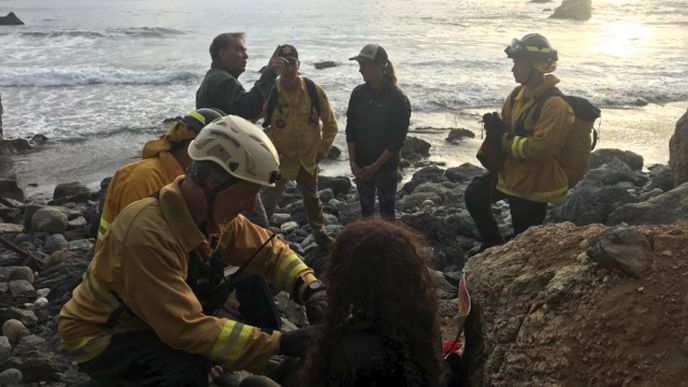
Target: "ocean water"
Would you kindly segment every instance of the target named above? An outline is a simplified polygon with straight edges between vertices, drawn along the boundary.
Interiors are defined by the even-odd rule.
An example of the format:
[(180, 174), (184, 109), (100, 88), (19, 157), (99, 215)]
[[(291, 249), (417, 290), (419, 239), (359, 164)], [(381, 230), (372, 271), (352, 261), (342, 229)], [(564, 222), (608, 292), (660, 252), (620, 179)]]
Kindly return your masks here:
[[(27, 25), (15, 27), (0, 26), (0, 91), (5, 109), (3, 120), (7, 138), (43, 134), (51, 140), (37, 152), (2, 159), (2, 170), (13, 170), (32, 191), (50, 190), (56, 182), (79, 180), (92, 186), (140, 154), (142, 143), (160, 134), (163, 119), (182, 115), (194, 107), (195, 91), (210, 63), (207, 46), (218, 32), (246, 31), (249, 65), (240, 79), (248, 88), (258, 77), (258, 72), (279, 43), (292, 43), (300, 52), (302, 73), (320, 83), (328, 94), (339, 117), (341, 134), (334, 143), (344, 149), (344, 116), (350, 92), (361, 80), (356, 63), (346, 60), (368, 42), (383, 44), (398, 69), (400, 84), (410, 98), (413, 109), (411, 133), (432, 143), (431, 159), (451, 166), (475, 161), (474, 154), (480, 142), (478, 120), (483, 112), (496, 110), (515, 85), (503, 49), (513, 39), (531, 31), (545, 34), (560, 54), (558, 71), (563, 92), (586, 97), (603, 108), (600, 146), (627, 149), (644, 155), (646, 163), (667, 163), (668, 141), (676, 122), (688, 106), (688, 54), (686, 0), (595, 0), (592, 19), (585, 21), (548, 19), (558, 1), (543, 4), (499, 0), (349, 1), (305, 0), (286, 1), (156, 0), (0, 0), (0, 13), (14, 11)], [(451, 147), (444, 142), (449, 127), (464, 127), (475, 131), (479, 137)], [(327, 162), (322, 166), (325, 174), (347, 173), (347, 162)], [(325, 60), (336, 61), (339, 66), (317, 71), (312, 64)]]

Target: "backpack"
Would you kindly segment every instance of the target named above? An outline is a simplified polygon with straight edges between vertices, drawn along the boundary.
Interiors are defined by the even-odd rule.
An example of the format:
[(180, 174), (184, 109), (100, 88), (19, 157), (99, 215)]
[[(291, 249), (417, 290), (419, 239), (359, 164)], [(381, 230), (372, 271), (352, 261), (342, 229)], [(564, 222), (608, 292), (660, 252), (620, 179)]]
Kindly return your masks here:
[[(308, 95), (311, 101), (311, 113), (308, 121), (317, 122), (320, 112), (320, 101), (315, 83), (311, 80), (309, 78), (303, 77)], [(278, 97), (279, 93), (274, 85), (267, 98), (264, 110), (266, 115), (262, 125), (264, 129), (271, 125), (271, 120), (275, 107), (282, 109), (278, 104)]]
[[(565, 95), (556, 87), (552, 87), (538, 97), (530, 112), (523, 116), (523, 119), (518, 122), (514, 132), (518, 135), (523, 132), (526, 117), (530, 114), (534, 123), (538, 121), (544, 103), (551, 97), (558, 96), (564, 99), (571, 107), (574, 112), (575, 120), (569, 132), (559, 153), (556, 158), (567, 175), (569, 188), (571, 188), (582, 179), (587, 170), (591, 152), (595, 147), (600, 136), (594, 127), (594, 123), (601, 115), (601, 110), (586, 99), (580, 97)], [(522, 87), (518, 87), (510, 94), (511, 107), (513, 108), (516, 96)]]

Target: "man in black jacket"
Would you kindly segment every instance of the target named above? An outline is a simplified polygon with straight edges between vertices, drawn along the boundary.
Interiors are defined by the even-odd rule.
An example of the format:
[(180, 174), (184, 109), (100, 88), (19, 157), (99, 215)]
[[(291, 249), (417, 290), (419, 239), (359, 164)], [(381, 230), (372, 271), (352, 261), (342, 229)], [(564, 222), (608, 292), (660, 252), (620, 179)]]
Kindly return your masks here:
[(245, 90), (237, 78), (245, 71), (248, 56), (245, 44), (245, 33), (222, 33), (215, 37), (210, 46), (210, 53), (212, 60), (211, 67), (197, 91), (196, 96), (196, 108), (218, 108), (231, 115), (237, 115), (250, 120), (255, 120), (261, 114), (264, 102), (276, 79), (282, 72), (287, 63), (286, 59), (273, 55), (270, 59), (266, 69), (250, 91)]

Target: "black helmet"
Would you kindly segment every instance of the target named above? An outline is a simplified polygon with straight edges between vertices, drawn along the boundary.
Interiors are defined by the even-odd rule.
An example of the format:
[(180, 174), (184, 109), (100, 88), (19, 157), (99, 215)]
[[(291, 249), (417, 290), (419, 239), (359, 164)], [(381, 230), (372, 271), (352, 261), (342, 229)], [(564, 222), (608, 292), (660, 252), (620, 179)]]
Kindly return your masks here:
[(551, 47), (547, 38), (540, 34), (536, 33), (531, 33), (526, 35), (521, 39), (513, 39), (510, 45), (504, 50), (508, 57), (513, 59), (520, 58), (525, 58), (534, 61), (541, 61), (556, 62), (558, 59), (557, 51)]
[(201, 129), (211, 122), (226, 115), (222, 110), (215, 108), (200, 108), (189, 113), (182, 118), (182, 121), (190, 127), (195, 133), (199, 133)]

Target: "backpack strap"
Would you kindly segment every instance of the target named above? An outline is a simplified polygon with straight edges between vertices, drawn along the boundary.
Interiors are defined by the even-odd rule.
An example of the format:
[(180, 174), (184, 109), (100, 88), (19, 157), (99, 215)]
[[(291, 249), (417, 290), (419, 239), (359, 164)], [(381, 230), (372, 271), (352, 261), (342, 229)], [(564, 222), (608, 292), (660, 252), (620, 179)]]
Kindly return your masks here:
[(564, 94), (556, 87), (552, 87), (543, 92), (537, 99), (535, 106), (533, 108), (532, 117), (534, 123), (538, 120), (542, 110), (544, 103), (550, 98), (556, 96), (560, 97), (565, 98)]
[(515, 99), (518, 94), (521, 90), (523, 86), (517, 86), (510, 94), (508, 98), (510, 102), (510, 106), (512, 110), (515, 104)]
[[(304, 77), (303, 78), (306, 88), (306, 90), (311, 101), (311, 115), (310, 119), (317, 121), (321, 111), (319, 95), (315, 83), (308, 78)], [(269, 94), (264, 108), (265, 114), (265, 118), (262, 126), (266, 128), (271, 125), (271, 120), (275, 107), (279, 108), (278, 103), (278, 97), (279, 93), (275, 84), (273, 86)]]

